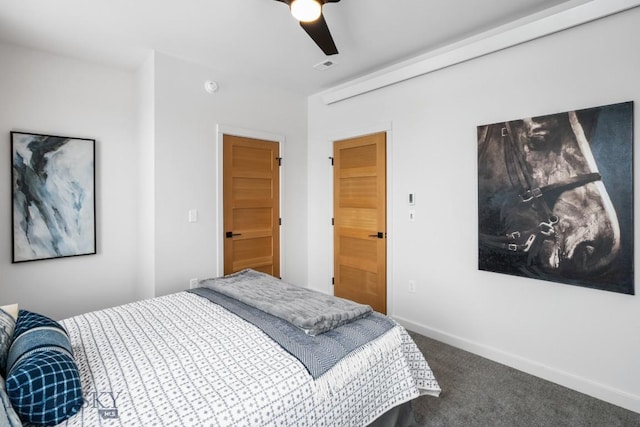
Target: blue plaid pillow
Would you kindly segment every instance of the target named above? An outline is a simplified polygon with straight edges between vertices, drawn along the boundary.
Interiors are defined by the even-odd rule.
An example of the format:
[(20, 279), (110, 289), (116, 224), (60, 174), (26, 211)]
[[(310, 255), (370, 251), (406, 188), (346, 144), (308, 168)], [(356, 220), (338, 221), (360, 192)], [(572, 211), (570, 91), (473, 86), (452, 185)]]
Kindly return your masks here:
[(44, 316), (24, 310), (20, 310), (7, 360), (6, 390), (13, 407), (23, 421), (36, 425), (55, 425), (74, 415), (81, 408), (83, 401), (79, 372), (72, 354), (72, 348), (66, 332), (60, 324)]

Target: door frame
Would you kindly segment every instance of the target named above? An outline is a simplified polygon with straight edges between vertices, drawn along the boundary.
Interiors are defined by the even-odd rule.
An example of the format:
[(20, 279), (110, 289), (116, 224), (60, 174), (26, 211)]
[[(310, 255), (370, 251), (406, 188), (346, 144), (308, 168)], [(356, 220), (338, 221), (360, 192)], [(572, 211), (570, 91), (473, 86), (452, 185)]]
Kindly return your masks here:
[[(392, 143), (393, 137), (392, 126), (393, 122), (385, 122), (359, 128), (346, 130), (333, 134), (328, 141), (329, 157), (333, 157), (333, 149), (335, 141), (354, 138), (370, 134), (386, 132), (386, 223), (387, 236), (386, 241), (386, 282), (387, 304), (387, 315), (392, 316), (395, 312), (394, 285), (391, 279), (394, 277), (393, 266), (393, 257), (394, 251), (392, 250), (394, 233), (393, 224), (393, 172)], [(332, 237), (328, 250), (329, 254), (329, 275), (327, 281), (331, 284), (333, 276), (335, 278), (334, 263), (334, 242)], [(330, 193), (331, 199), (331, 214), (333, 217), (333, 199), (334, 195), (332, 179), (329, 184), (331, 187)], [(330, 235), (333, 236), (333, 225), (330, 225)], [(333, 178), (333, 172), (330, 176)], [(331, 289), (333, 293), (333, 285)]]
[(216, 175), (217, 179), (216, 188), (216, 246), (217, 250), (216, 269), (216, 276), (223, 276), (224, 268), (224, 222), (223, 199), (223, 137), (225, 134), (249, 138), (278, 142), (280, 157), (284, 159), (279, 171), (279, 208), (282, 224), (279, 229), (280, 233), (280, 276), (283, 277), (286, 263), (283, 249), (285, 240), (286, 224), (283, 210), (285, 195), (285, 187), (284, 182), (286, 158), (285, 155), (285, 135), (219, 124), (216, 124), (216, 153), (217, 159), (216, 163), (217, 171)]

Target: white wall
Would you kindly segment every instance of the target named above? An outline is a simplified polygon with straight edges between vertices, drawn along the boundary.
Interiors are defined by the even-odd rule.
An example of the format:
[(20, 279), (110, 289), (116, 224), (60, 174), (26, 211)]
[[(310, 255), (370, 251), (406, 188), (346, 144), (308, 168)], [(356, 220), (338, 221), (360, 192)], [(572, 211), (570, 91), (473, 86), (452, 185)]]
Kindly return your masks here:
[[(331, 229), (326, 220), (331, 217), (331, 169), (327, 162), (332, 140), (390, 126), (389, 159), (389, 252), (392, 256), (389, 269), (390, 313), (412, 329), (633, 410), (640, 413), (640, 340), (637, 328), (640, 323), (640, 297), (478, 271), (477, 266), (477, 125), (632, 100), (636, 101), (635, 120), (638, 124), (640, 55), (636, 42), (640, 37), (640, 9), (636, 9), (502, 51), (328, 106), (316, 95), (309, 98), (309, 208), (309, 282), (312, 287), (331, 293)], [(409, 222), (406, 196), (411, 191), (416, 192), (416, 222)], [(407, 282), (417, 280), (417, 294), (409, 294)], [(634, 178), (637, 189), (638, 171)]]
[[(135, 131), (136, 103), (134, 73), (12, 46), (0, 44), (0, 94), (0, 137), (4, 142), (0, 151), (0, 198), (2, 205), (0, 212), (0, 304), (18, 302), (23, 307), (58, 319), (79, 313), (131, 301), (135, 294), (135, 269), (137, 253), (137, 172), (138, 154)], [(9, 134), (11, 130), (96, 139), (97, 255), (11, 264), (11, 167)]]
[[(218, 242), (223, 237), (218, 234), (218, 167), (221, 165), (216, 144), (217, 125), (256, 132), (284, 135), (282, 179), (283, 219), (282, 259), (283, 263), (282, 277), (290, 282), (303, 284), (307, 275), (306, 264), (306, 122), (307, 118), (305, 98), (238, 75), (209, 68), (156, 52), (154, 69), (155, 147), (154, 183), (155, 187), (155, 260), (156, 296), (188, 288), (190, 278), (209, 278), (223, 273), (216, 268)], [(219, 82), (220, 90), (213, 94), (206, 93), (203, 86), (206, 79)], [(198, 209), (199, 222), (188, 223), (189, 209)]]
[(138, 176), (139, 181), (138, 202), (138, 244), (137, 253), (138, 257), (137, 286), (137, 292), (136, 299), (143, 299), (153, 297), (155, 293), (155, 263), (155, 162), (155, 55), (151, 52), (145, 61), (136, 71), (138, 120), (137, 124), (138, 138), (139, 163)]
[[(124, 70), (8, 45), (0, 45), (1, 64), (0, 73), (0, 131), (9, 143), (9, 131), (16, 130), (96, 139), (97, 255), (11, 264), (11, 186), (0, 186), (0, 199), (5, 200), (0, 211), (0, 289), (0, 304), (18, 302), (23, 307), (58, 319), (88, 311), (189, 288), (189, 278), (204, 278), (216, 275), (218, 236), (217, 223), (218, 158), (216, 148), (216, 125), (283, 135), (285, 143), (282, 190), (283, 206), (282, 277), (292, 282), (304, 284), (306, 276), (306, 101), (304, 97), (272, 88), (267, 84), (220, 72), (159, 53), (152, 53), (137, 71)], [(5, 184), (11, 181), (10, 151), (9, 144), (0, 152), (0, 168)], [(215, 95), (206, 94), (202, 86), (207, 79), (217, 79), (222, 87)], [(188, 209), (199, 209), (199, 222), (187, 223)]]

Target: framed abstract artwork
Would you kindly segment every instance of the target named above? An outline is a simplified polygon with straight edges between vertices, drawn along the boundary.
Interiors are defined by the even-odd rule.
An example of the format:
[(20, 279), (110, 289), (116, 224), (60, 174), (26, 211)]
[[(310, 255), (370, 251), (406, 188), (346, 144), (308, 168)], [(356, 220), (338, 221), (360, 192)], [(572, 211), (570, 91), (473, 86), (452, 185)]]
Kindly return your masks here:
[(12, 211), (13, 263), (65, 257), (96, 254), (95, 162), (95, 140), (20, 132), (11, 132), (12, 166)]
[(479, 269), (634, 295), (633, 128), (633, 101), (478, 126), (478, 191)]

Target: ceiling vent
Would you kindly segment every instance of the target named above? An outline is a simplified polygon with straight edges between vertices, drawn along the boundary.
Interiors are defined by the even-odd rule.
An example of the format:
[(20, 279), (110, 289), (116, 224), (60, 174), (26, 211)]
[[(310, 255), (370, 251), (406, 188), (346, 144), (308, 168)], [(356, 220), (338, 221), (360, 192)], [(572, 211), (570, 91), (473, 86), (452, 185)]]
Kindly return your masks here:
[(323, 71), (332, 67), (336, 65), (337, 63), (333, 60), (325, 60), (313, 66), (313, 68), (317, 70)]

